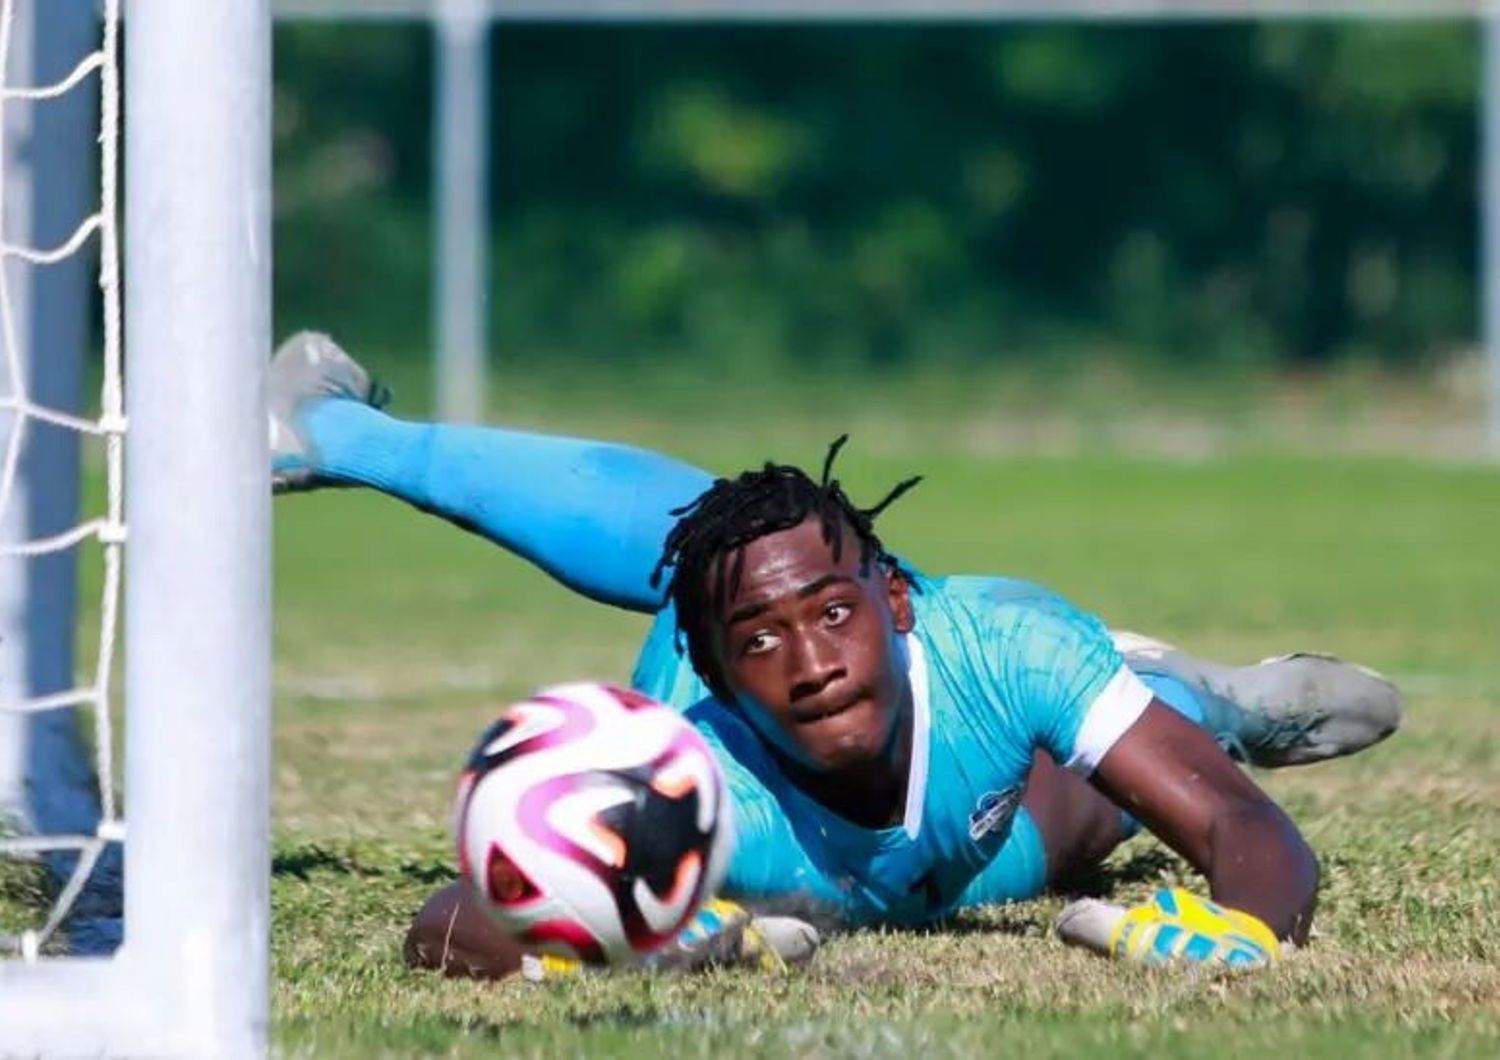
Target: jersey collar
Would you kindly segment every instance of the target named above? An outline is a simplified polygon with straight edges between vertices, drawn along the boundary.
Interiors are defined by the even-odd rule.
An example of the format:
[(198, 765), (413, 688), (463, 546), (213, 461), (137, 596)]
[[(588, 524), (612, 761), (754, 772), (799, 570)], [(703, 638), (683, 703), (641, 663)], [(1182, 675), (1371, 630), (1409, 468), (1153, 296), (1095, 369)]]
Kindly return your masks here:
[(912, 739), (903, 828), (908, 839), (915, 839), (920, 829), (925, 802), (926, 783), (928, 774), (930, 713), (928, 667), (924, 648), (915, 633), (909, 633), (904, 636), (908, 659), (908, 679), (912, 697)]

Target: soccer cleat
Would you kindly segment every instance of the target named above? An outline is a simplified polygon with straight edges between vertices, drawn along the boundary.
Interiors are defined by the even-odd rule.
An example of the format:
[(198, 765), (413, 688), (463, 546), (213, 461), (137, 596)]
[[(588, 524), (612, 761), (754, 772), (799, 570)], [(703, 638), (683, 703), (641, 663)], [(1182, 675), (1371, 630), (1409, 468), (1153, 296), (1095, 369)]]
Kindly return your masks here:
[(381, 409), (389, 400), (391, 393), (328, 336), (322, 333), (301, 331), (288, 338), (274, 353), (268, 373), (268, 397), (273, 493), (308, 490), (336, 484), (318, 475), (316, 453), (298, 422), (312, 404), (325, 400), (353, 400)]
[(1169, 644), (1124, 631), (1113, 636), (1129, 666), (1139, 673), (1165, 673), (1209, 694), (1199, 697), (1205, 713), (1203, 724), (1232, 756), (1266, 768), (1306, 764), (1355, 753), (1387, 737), (1398, 728), (1402, 717), (1402, 698), (1394, 684), (1375, 671), (1320, 653), (1298, 653), (1272, 657), (1250, 666), (1234, 667), (1195, 658)]

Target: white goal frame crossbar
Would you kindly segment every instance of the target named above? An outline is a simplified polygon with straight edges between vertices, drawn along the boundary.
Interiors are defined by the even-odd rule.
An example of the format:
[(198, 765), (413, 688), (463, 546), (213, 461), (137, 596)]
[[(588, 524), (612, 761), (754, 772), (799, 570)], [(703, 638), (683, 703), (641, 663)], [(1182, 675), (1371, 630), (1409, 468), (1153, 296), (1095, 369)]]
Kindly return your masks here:
[[(129, 353), (123, 420), (106, 384), (104, 417), (96, 423), (20, 401), (21, 417), (116, 438), (124, 430), (124, 499), (129, 541), (125, 553), (125, 791), (128, 793), (124, 943), (114, 957), (0, 961), (0, 1055), (261, 1056), (267, 1047), (269, 997), (269, 481), (264, 371), (270, 343), (270, 0), (137, 0), (127, 21), (125, 336)], [(113, 201), (54, 253), (6, 247), (6, 253), (44, 265), (98, 233), (103, 240), (104, 275), (112, 268)], [(89, 525), (34, 547), (51, 548), (96, 533), (116, 551), (127, 534), (113, 502), (101, 526)], [(78, 838), (89, 849), (126, 829), (109, 802), (102, 835)], [(102, 701), (98, 687), (52, 697), (31, 707)], [(73, 72), (80, 81), (97, 69), (111, 78), (108, 59), (89, 60)], [(105, 191), (113, 184), (113, 156), (105, 157)], [(36, 17), (45, 17), (48, 0), (32, 0)], [(107, 35), (119, 0), (107, 0)], [(106, 331), (119, 330), (107, 307)]]
[(894, 21), (1111, 20), (1156, 21), (1176, 19), (1399, 18), (1473, 17), (1500, 12), (1500, 0), (274, 0), (277, 17), (355, 19), (420, 19), (445, 17), (454, 7), (474, 8), (493, 21), (585, 22), (616, 21)]

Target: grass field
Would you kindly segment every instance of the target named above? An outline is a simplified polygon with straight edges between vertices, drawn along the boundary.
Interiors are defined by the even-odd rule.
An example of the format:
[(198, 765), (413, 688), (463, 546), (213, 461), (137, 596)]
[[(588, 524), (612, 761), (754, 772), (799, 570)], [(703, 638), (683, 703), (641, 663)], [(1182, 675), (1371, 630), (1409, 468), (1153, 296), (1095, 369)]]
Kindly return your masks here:
[[(1088, 456), (1013, 459), (984, 455), (952, 434), (893, 421), (889, 433), (857, 435), (843, 472), (857, 498), (872, 496), (899, 477), (918, 470), (930, 478), (884, 520), (887, 543), (930, 571), (1010, 572), (1043, 581), (1101, 612), (1112, 625), (1141, 629), (1224, 659), (1246, 660), (1294, 648), (1331, 650), (1393, 673), (1409, 693), (1408, 725), (1391, 741), (1358, 758), (1260, 778), (1290, 809), (1324, 860), (1318, 942), (1273, 972), (1243, 979), (1163, 974), (1116, 966), (1065, 948), (1050, 935), (1060, 898), (978, 913), (926, 934), (863, 933), (832, 940), (805, 973), (776, 981), (726, 973), (684, 980), (620, 974), (545, 985), (453, 983), (402, 969), (398, 949), (409, 916), (427, 892), (454, 877), (446, 820), (456, 764), (495, 708), (547, 680), (625, 676), (645, 621), (578, 600), (491, 546), (377, 496), (345, 491), (277, 501), (276, 714), (274, 920), (276, 1038), (287, 1055), (966, 1056), (1500, 1056), (1500, 562), (1500, 478), (1492, 470), (1397, 461), (1244, 456), (1187, 463)], [(725, 471), (773, 454), (811, 464), (838, 426), (799, 413), (793, 430), (705, 430), (694, 457)], [(1105, 882), (1128, 899), (1185, 870), (1147, 839), (1118, 853)], [(682, 440), (621, 424), (632, 439), (681, 445)]]

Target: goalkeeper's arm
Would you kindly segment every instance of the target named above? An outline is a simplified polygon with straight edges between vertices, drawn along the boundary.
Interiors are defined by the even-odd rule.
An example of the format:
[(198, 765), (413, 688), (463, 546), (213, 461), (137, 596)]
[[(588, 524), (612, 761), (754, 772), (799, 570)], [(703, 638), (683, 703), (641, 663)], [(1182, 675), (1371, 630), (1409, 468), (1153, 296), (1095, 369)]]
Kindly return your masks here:
[(1285, 813), (1225, 754), (1205, 731), (1159, 703), (1153, 703), (1104, 756), (1091, 781), (1206, 875), (1213, 898), (1219, 904), (1251, 914), (1267, 925), (1277, 938), (1303, 943), (1311, 923), (1319, 879), (1318, 861)]

